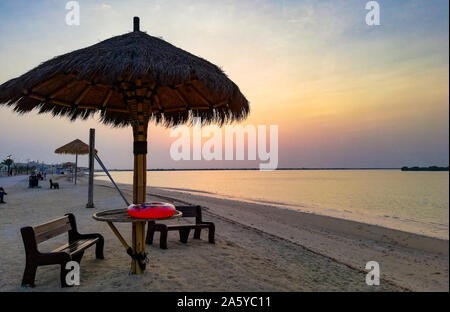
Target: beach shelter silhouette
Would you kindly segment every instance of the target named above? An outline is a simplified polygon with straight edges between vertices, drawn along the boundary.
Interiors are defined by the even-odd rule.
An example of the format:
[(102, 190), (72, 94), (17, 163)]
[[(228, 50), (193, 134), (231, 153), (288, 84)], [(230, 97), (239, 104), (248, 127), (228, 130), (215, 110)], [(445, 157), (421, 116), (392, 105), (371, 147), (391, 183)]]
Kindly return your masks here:
[(75, 160), (74, 179), (74, 183), (75, 185), (77, 181), (78, 155), (84, 155), (89, 154), (89, 147), (90, 146), (78, 139), (75, 140), (64, 145), (60, 147), (55, 150), (55, 153), (60, 154), (70, 154), (75, 155)]

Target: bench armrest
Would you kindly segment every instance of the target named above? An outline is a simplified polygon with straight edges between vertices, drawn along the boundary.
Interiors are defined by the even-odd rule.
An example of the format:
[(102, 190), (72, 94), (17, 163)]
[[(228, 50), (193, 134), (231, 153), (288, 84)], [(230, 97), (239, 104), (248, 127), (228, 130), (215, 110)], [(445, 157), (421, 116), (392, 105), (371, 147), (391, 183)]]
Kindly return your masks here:
[(81, 234), (78, 232), (74, 214), (69, 213), (65, 215), (67, 215), (69, 219), (72, 228), (69, 231), (69, 242), (72, 242), (81, 239), (98, 238), (103, 241), (103, 237), (102, 235), (98, 233), (86, 234)]
[(103, 239), (103, 236), (101, 234), (97, 233), (85, 234), (81, 234), (77, 232), (76, 235), (77, 233), (76, 239), (91, 239), (96, 238)]

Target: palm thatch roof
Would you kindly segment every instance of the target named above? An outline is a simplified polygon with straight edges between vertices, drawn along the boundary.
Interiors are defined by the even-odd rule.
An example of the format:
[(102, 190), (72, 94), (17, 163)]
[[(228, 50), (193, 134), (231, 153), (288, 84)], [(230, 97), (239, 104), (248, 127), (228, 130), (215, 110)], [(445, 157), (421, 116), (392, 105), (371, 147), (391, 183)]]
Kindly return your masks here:
[(74, 154), (72, 155), (79, 154), (77, 155), (89, 154), (89, 147), (90, 146), (78, 139), (77, 139), (73, 141), (60, 147), (55, 150), (55, 153), (60, 154)]
[(137, 26), (133, 32), (111, 38), (88, 47), (59, 56), (45, 62), (19, 77), (10, 80), (0, 85), (0, 104), (13, 105), (15, 112), (24, 113), (36, 109), (41, 113), (49, 112), (55, 115), (67, 116), (72, 120), (79, 118), (85, 119), (99, 111), (102, 123), (117, 126), (129, 125), (132, 120), (127, 103), (132, 99), (145, 104), (150, 120), (170, 126), (192, 121), (192, 117), (201, 117), (203, 121), (221, 123), (245, 119), (249, 112), (249, 103), (239, 89), (218, 66), (185, 51), (159, 38), (151, 36), (139, 30)]

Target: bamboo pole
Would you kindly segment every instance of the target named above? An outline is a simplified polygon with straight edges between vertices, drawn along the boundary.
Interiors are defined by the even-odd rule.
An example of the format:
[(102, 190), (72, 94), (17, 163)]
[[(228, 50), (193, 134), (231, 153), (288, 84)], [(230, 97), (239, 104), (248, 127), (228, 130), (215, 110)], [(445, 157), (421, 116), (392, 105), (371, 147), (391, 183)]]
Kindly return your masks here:
[[(129, 106), (131, 113), (135, 117), (135, 121), (133, 123), (133, 131), (134, 143), (133, 147), (134, 159), (133, 188), (133, 204), (145, 203), (146, 199), (146, 167), (147, 145), (147, 137), (148, 117), (144, 111), (144, 104), (141, 102), (131, 102)], [(133, 222), (132, 231), (132, 248), (135, 254), (145, 255), (145, 222)], [(135, 274), (141, 274), (145, 271), (139, 266), (138, 260), (133, 259), (131, 267), (131, 271)]]

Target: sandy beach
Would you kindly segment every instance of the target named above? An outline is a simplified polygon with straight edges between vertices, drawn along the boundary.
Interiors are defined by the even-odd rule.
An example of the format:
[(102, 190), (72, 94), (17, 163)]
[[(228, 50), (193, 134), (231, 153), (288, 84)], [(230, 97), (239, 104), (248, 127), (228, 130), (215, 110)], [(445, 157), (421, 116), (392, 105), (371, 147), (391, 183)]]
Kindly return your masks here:
[[(130, 261), (122, 246), (105, 223), (95, 221), (92, 217), (93, 212), (124, 207), (123, 201), (110, 183), (97, 181), (94, 194), (95, 209), (87, 209), (87, 178), (81, 177), (76, 187), (64, 177), (56, 177), (62, 189), (50, 191), (48, 181), (42, 181), (40, 189), (28, 189), (26, 180), (6, 178), (0, 178), (0, 184), (7, 189), (6, 204), (0, 206), (0, 291), (235, 291), (448, 291), (449, 284), (448, 263), (448, 241), (351, 221), (278, 208), (274, 206), (215, 198), (202, 193), (192, 194), (181, 191), (148, 187), (148, 200), (165, 200), (180, 204), (199, 204), (204, 208), (204, 220), (215, 222), (216, 227), (216, 245), (209, 244), (203, 232), (201, 240), (193, 240), (191, 235), (187, 245), (179, 243), (177, 233), (169, 233), (168, 250), (160, 250), (157, 233), (154, 245), (146, 247), (150, 260), (146, 274), (140, 276), (129, 275)], [(59, 266), (38, 267), (35, 289), (21, 288), (20, 284), (25, 262), (25, 255), (20, 232), (20, 227), (42, 223), (63, 215), (68, 212), (75, 213), (80, 233), (100, 232), (105, 238), (105, 260), (95, 260), (93, 247), (87, 251), (81, 263), (81, 286), (62, 290), (59, 285)], [(379, 262), (381, 271), (381, 286), (368, 286), (365, 282), (365, 263), (373, 260)], [(63, 236), (40, 245), (41, 251), (49, 250), (61, 244), (67, 237)], [(117, 224), (119, 229), (126, 239), (130, 240), (131, 228), (129, 224)], [(131, 199), (131, 185), (120, 185), (126, 196)], [(187, 222), (182, 219), (170, 222)]]

